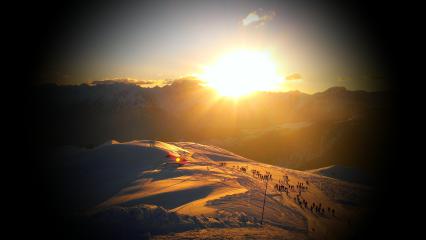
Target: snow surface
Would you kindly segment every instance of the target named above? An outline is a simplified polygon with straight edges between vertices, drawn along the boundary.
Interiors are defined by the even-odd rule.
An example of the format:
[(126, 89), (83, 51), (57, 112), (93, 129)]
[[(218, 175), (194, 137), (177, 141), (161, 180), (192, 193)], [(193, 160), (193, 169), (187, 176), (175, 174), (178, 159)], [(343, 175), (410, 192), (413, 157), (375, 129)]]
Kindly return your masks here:
[[(90, 150), (74, 151), (70, 154), (62, 157), (66, 170), (64, 176), (71, 180), (65, 189), (70, 199), (76, 199), (73, 208), (75, 212), (84, 213), (88, 221), (103, 224), (110, 234), (126, 235), (127, 239), (151, 236), (159, 239), (168, 238), (178, 238), (197, 239), (202, 235), (207, 237), (216, 238), (232, 235), (236, 238), (270, 238), (275, 239), (279, 236), (289, 239), (335, 239), (356, 230), (350, 227), (368, 210), (363, 200), (369, 195), (371, 189), (361, 185), (353, 184), (313, 173), (293, 170), (256, 162), (217, 147), (187, 142), (168, 143), (149, 140), (139, 140), (123, 143), (112, 141)], [(298, 191), (290, 191), (289, 195), (277, 191), (273, 186), (286, 175), (291, 185), (302, 182), (309, 188), (301, 193), (302, 198), (308, 201), (309, 205), (313, 202), (335, 209), (335, 216), (326, 212), (322, 215), (311, 211), (298, 205), (295, 200)], [(263, 174), (270, 171), (272, 178), (268, 184), (264, 214), (263, 227), (260, 223), (266, 183), (252, 174), (253, 169)], [(170, 154), (184, 158), (190, 162), (183, 165), (176, 165)], [(246, 171), (239, 170), (245, 166)]]
[(362, 184), (367, 185), (371, 184), (372, 180), (370, 176), (367, 173), (355, 168), (351, 167), (337, 165), (334, 165), (326, 167), (311, 170), (307, 171), (309, 172), (320, 175), (345, 181), (354, 183), (358, 183)]

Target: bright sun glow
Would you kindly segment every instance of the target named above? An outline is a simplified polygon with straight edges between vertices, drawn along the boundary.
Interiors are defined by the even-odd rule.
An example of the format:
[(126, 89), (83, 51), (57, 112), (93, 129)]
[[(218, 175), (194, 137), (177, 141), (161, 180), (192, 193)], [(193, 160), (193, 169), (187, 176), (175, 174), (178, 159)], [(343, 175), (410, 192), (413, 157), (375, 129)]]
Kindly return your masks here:
[(238, 97), (252, 93), (256, 91), (270, 91), (279, 90), (281, 84), (283, 79), (277, 72), (276, 65), (271, 58), (269, 53), (259, 51), (239, 50), (227, 54), (221, 58), (214, 64), (204, 68), (203, 73), (198, 77), (202, 80), (209, 86), (216, 90), (219, 94), (223, 96)]

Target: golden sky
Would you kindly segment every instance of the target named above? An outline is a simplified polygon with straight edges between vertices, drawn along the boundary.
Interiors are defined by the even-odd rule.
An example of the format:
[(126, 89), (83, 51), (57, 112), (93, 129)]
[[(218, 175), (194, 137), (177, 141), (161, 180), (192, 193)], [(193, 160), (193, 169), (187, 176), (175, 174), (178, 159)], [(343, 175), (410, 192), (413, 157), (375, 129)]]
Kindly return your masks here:
[[(263, 1), (257, 0), (203, 1), (157, 1), (102, 7), (91, 16), (76, 16), (76, 23), (60, 38), (51, 51), (47, 69), (54, 82), (65, 84), (76, 84), (103, 79), (128, 78), (143, 81), (161, 81), (190, 76), (206, 76), (206, 68), (214, 68), (227, 56), (235, 52), (245, 52), (252, 56), (265, 53), (273, 64), (274, 76), (269, 76), (269, 80), (262, 79), (252, 80), (262, 82), (254, 85), (264, 86), (280, 77), (278, 91), (297, 90), (308, 92), (317, 92), (333, 86), (344, 86), (350, 89), (377, 90), (385, 88), (383, 69), (367, 33), (362, 31), (362, 26), (333, 8), (316, 4), (302, 4), (295, 1)], [(263, 70), (272, 66), (264, 66), (262, 71), (254, 70), (238, 63), (236, 68), (240, 67), (239, 72), (231, 71), (230, 75), (234, 76), (273, 75)], [(219, 74), (209, 74), (223, 76), (227, 73), (223, 71)], [(254, 61), (245, 65), (259, 64)], [(228, 81), (232, 81), (230, 77), (223, 77)], [(242, 61), (234, 59), (237, 63)]]

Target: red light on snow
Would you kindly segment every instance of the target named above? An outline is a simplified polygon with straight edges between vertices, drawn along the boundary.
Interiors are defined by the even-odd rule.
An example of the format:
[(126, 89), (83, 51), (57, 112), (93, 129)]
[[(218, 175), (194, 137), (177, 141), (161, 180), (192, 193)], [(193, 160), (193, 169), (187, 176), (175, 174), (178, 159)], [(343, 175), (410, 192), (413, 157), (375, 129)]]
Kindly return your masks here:
[(173, 153), (168, 153), (167, 156), (169, 158), (173, 161), (174, 159), (175, 163), (182, 164), (180, 165), (184, 164), (187, 164), (188, 162), (188, 160), (182, 157), (174, 155)]

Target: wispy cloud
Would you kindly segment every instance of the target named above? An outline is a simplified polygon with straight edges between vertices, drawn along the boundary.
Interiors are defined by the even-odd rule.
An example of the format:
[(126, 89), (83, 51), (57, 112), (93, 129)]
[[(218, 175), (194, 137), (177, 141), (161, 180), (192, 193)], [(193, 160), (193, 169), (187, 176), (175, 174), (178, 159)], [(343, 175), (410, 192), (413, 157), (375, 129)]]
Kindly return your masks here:
[(241, 22), (243, 26), (247, 27), (248, 26), (260, 27), (265, 25), (268, 22), (272, 20), (275, 16), (275, 12), (273, 11), (266, 11), (262, 9), (259, 9), (249, 13)]

